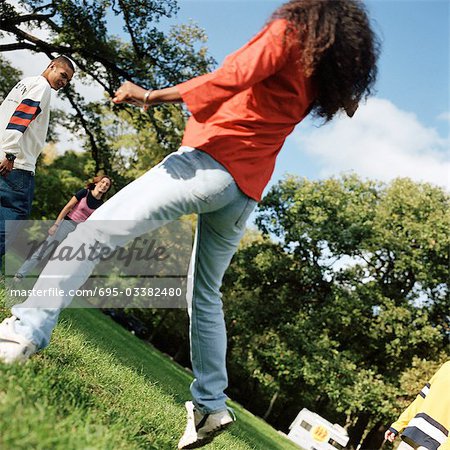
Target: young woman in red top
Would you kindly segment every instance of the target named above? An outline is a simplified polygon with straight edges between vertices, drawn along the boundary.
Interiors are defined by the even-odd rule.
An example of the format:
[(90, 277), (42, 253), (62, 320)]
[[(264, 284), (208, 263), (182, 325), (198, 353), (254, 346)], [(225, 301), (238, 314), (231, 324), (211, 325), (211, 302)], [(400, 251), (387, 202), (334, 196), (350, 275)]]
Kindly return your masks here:
[[(229, 56), (218, 70), (169, 88), (150, 91), (126, 81), (116, 93), (113, 102), (135, 104), (145, 108), (162, 102), (184, 102), (192, 115), (188, 121), (181, 148), (117, 194), (67, 237), (74, 248), (92, 238), (112, 247), (123, 244), (156, 225), (159, 220), (166, 222), (194, 212), (198, 214), (198, 224), (193, 259), (193, 288), (188, 300), (191, 323), (191, 345), (192, 365), (195, 378), (191, 386), (193, 401), (185, 403), (188, 413), (186, 430), (177, 447), (182, 449), (202, 447), (234, 421), (234, 415), (226, 408), (224, 391), (227, 386), (226, 357), (226, 335), (220, 291), (222, 278), (245, 230), (245, 222), (259, 199), (273, 171), (276, 157), (288, 135), (301, 120), (310, 113), (329, 122), (340, 110), (353, 115), (360, 101), (368, 95), (375, 80), (378, 46), (363, 5), (357, 0), (292, 0), (277, 9), (265, 27), (243, 47)], [(0, 330), (0, 335), (9, 332), (11, 346), (0, 345), (0, 356), (5, 360), (23, 359), (49, 343), (51, 332), (56, 323), (59, 309), (67, 304), (67, 298), (61, 298), (57, 309), (31, 309), (35, 299), (31, 296), (26, 302), (13, 308), (13, 316)], [(86, 261), (73, 263), (67, 273), (75, 275), (62, 281), (54, 281), (51, 287), (76, 289), (90, 274), (96, 262)], [(134, 219), (126, 233), (104, 225), (104, 220)], [(93, 233), (91, 219), (103, 220), (97, 234)], [(48, 287), (49, 280), (36, 282), (35, 289)], [(52, 274), (52, 263), (48, 263), (42, 274)]]

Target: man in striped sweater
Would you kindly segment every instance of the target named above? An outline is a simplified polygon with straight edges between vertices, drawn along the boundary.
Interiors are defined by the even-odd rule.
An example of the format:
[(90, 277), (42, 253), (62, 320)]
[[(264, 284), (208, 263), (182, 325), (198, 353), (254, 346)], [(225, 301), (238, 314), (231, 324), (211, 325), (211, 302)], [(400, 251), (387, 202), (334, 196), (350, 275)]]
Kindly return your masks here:
[(450, 361), (446, 361), (423, 388), (416, 398), (385, 433), (386, 440), (393, 442), (397, 435), (401, 434), (401, 439), (414, 449), (427, 450), (450, 450), (449, 430), (450, 428)]
[(30, 213), (34, 190), (34, 173), (37, 159), (43, 149), (48, 131), (50, 111), (51, 89), (58, 90), (66, 86), (70, 81), (74, 73), (74, 67), (71, 61), (62, 55), (53, 60), (40, 76), (24, 78), (10, 92), (0, 106), (0, 269), (2, 256), (5, 252), (6, 241), (12, 239), (12, 230), (6, 230), (8, 220), (20, 220), (27, 219)]

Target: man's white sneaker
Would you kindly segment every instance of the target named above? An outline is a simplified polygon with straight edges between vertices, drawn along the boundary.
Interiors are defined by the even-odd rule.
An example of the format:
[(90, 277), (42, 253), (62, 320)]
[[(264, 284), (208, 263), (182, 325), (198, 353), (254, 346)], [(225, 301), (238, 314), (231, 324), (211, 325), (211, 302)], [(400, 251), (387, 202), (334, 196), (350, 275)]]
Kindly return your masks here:
[(236, 419), (231, 410), (225, 410), (209, 414), (203, 414), (195, 408), (194, 404), (191, 401), (184, 403), (187, 411), (187, 423), (185, 431), (178, 444), (178, 449), (194, 449), (199, 448), (209, 443), (220, 433), (233, 423)]
[(7, 364), (11, 364), (15, 362), (25, 362), (32, 354), (36, 353), (37, 349), (36, 345), (19, 334), (15, 332), (14, 324), (17, 319), (14, 315), (12, 317), (5, 319), (0, 325), (0, 361)]

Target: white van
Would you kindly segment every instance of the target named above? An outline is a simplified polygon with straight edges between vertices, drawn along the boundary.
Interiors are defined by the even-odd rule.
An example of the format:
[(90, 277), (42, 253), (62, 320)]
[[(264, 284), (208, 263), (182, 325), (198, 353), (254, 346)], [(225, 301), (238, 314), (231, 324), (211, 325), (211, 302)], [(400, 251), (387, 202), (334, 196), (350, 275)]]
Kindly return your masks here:
[(349, 436), (344, 428), (337, 424), (332, 424), (317, 414), (312, 412), (304, 407), (299, 413), (294, 421), (289, 428), (290, 431), (287, 436), (290, 440), (297, 444), (305, 450), (329, 450), (344, 449), (349, 440)]

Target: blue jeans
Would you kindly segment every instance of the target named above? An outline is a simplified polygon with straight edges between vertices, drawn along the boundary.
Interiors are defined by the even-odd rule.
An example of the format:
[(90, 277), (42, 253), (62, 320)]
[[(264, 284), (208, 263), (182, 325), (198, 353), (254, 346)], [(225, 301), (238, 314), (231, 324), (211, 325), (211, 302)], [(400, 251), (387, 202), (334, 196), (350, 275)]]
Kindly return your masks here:
[[(224, 410), (226, 397), (224, 393), (228, 383), (226, 367), (226, 334), (220, 290), (223, 276), (245, 230), (245, 223), (257, 203), (241, 192), (227, 170), (205, 152), (183, 146), (179, 151), (170, 155), (144, 175), (127, 186), (94, 212), (86, 222), (80, 224), (64, 241), (65, 245), (77, 248), (83, 244), (92, 245), (96, 240), (111, 248), (115, 248), (148, 231), (159, 224), (172, 221), (185, 214), (198, 213), (198, 223), (192, 259), (193, 273), (193, 285), (187, 300), (190, 317), (190, 333), (192, 366), (195, 378), (191, 386), (191, 392), (195, 403), (202, 412), (207, 413)], [(61, 297), (55, 308), (33, 308), (33, 301), (40, 302), (39, 298), (29, 297), (23, 304), (14, 306), (11, 312), (20, 319), (15, 330), (42, 348), (47, 345), (61, 309), (72, 300), (68, 297)], [(52, 286), (67, 292), (80, 286), (87, 280), (96, 263), (92, 261), (70, 261), (70, 271), (64, 273), (68, 276), (58, 279)], [(59, 270), (52, 270), (52, 264), (62, 265), (61, 261), (49, 261), (35, 285), (35, 290), (49, 288), (44, 278)], [(130, 220), (128, 230), (118, 232), (113, 223), (118, 220)], [(95, 224), (96, 220), (104, 222), (96, 229)]]
[(2, 266), (2, 258), (5, 253), (5, 249), (8, 243), (13, 241), (19, 230), (15, 227), (8, 227), (7, 220), (24, 220), (28, 218), (30, 214), (34, 192), (34, 187), (35, 183), (34, 176), (32, 172), (19, 169), (13, 169), (6, 177), (0, 176), (0, 270)]
[(44, 259), (51, 254), (55, 247), (61, 243), (67, 236), (71, 232), (76, 228), (77, 224), (71, 220), (62, 220), (57, 230), (54, 235), (49, 235), (47, 238), (28, 259), (25, 260), (21, 267), (17, 270), (16, 275), (24, 277), (38, 264)]

